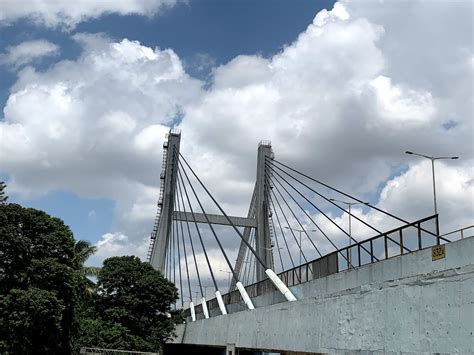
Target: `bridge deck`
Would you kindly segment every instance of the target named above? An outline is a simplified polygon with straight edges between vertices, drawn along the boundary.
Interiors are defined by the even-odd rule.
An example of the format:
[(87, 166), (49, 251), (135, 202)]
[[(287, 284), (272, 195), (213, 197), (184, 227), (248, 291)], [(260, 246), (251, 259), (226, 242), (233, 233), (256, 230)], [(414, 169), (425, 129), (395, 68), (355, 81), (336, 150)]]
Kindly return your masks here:
[(263, 350), (342, 353), (363, 351), (374, 352), (456, 352), (467, 353), (473, 349), (474, 313), (474, 238), (470, 237), (445, 245), (445, 258), (433, 261), (431, 248), (400, 256), (292, 286), (291, 290), (299, 300), (295, 302), (283, 302), (280, 295), (275, 292), (262, 295), (255, 298), (256, 309), (186, 323), (178, 327), (174, 344), (195, 344), (225, 347), (228, 343), (240, 348)]

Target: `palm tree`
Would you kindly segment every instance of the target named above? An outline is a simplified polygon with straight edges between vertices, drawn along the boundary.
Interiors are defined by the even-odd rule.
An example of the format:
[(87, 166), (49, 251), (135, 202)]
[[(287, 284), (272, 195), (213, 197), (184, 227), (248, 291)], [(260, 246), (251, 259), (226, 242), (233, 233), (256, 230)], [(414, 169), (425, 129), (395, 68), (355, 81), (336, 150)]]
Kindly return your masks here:
[(86, 266), (84, 265), (88, 258), (94, 254), (97, 250), (98, 247), (91, 245), (90, 241), (80, 240), (75, 243), (74, 250), (74, 255), (73, 260), (74, 266), (78, 272), (80, 272), (82, 278), (84, 282), (87, 293), (92, 293), (95, 283), (89, 277), (97, 277), (100, 271), (100, 267)]

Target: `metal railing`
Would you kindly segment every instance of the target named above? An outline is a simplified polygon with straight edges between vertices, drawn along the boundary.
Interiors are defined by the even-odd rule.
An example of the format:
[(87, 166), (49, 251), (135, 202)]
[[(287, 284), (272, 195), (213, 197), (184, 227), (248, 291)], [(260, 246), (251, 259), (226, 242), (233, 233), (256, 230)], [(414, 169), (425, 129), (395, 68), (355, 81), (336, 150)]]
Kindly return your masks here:
[(349, 246), (339, 249), (336, 253), (343, 258), (338, 258), (338, 272), (361, 266), (423, 249), (432, 246), (450, 242), (448, 239), (438, 235), (438, 215), (433, 215), (395, 229), (391, 230)]
[[(438, 215), (434, 215), (383, 233), (349, 246), (340, 249), (317, 259), (277, 274), (288, 287), (293, 286), (336, 273), (384, 260), (455, 240), (446, 236), (459, 234), (461, 238), (465, 237), (466, 230), (474, 229), (474, 225), (438, 236)], [(256, 297), (268, 293), (276, 291), (276, 289), (270, 280), (266, 279), (244, 287), (250, 297)], [(226, 305), (242, 302), (239, 291), (235, 290), (222, 296)], [(209, 311), (219, 308), (216, 298), (207, 301)], [(202, 313), (202, 306), (198, 304), (195, 308), (196, 314)], [(189, 309), (184, 312), (189, 314)]]
[(448, 235), (450, 239), (453, 238), (457, 238), (453, 240), (450, 241), (453, 241), (459, 239), (463, 239), (466, 237), (474, 236), (474, 225), (471, 225), (466, 227), (450, 232), (440, 235), (440, 237), (445, 237), (446, 239)]

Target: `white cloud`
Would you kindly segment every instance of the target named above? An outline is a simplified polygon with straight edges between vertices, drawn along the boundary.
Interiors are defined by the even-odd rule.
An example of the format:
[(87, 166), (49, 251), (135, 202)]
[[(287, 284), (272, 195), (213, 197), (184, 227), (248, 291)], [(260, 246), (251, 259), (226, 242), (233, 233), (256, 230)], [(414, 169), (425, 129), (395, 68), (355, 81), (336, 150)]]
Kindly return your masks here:
[(34, 0), (22, 1), (20, 5), (17, 0), (3, 0), (0, 15), (0, 24), (9, 24), (21, 18), (26, 18), (34, 22), (45, 26), (52, 27), (63, 26), (61, 27), (71, 28), (75, 27), (78, 23), (109, 14), (153, 16), (176, 4), (178, 0), (106, 0), (96, 1), (84, 0), (68, 1)]
[[(408, 170), (388, 180), (381, 192), (376, 207), (389, 212), (396, 216), (411, 222), (425, 218), (434, 214), (431, 163), (427, 161), (417, 161), (410, 165)], [(437, 202), (440, 224), (440, 232), (444, 233), (473, 224), (474, 208), (474, 191), (473, 168), (467, 164), (460, 166), (452, 166), (448, 163), (438, 161), (436, 165), (436, 179)], [(351, 212), (369, 224), (384, 231), (400, 226), (404, 224), (373, 209), (366, 208), (362, 209), (360, 205), (356, 205)], [(318, 214), (314, 217), (324, 230), (328, 231), (336, 241), (343, 241), (346, 245), (348, 239), (324, 217)], [(360, 240), (377, 235), (375, 231), (371, 230), (353, 218), (352, 223), (353, 236)], [(348, 227), (348, 215), (341, 212), (332, 216), (337, 224), (347, 231)], [(347, 206), (342, 205), (347, 210)]]
[(7, 47), (5, 52), (0, 55), (0, 64), (7, 65), (17, 69), (22, 66), (44, 57), (57, 55), (59, 52), (59, 47), (55, 44), (43, 39), (26, 41), (14, 46)]
[[(435, 165), (437, 201), (438, 209), (440, 216), (440, 223), (441, 233), (451, 231), (472, 224), (474, 213), (474, 170), (471, 163), (467, 162), (460, 166), (452, 165), (450, 161), (437, 161)], [(423, 160), (410, 165), (408, 171), (388, 181), (380, 195), (379, 206), (384, 209), (404, 218), (412, 220), (419, 219), (434, 214), (431, 162)]]
[(87, 261), (91, 264), (100, 266), (105, 259), (115, 256), (134, 255), (139, 257), (145, 259), (148, 246), (148, 242), (147, 238), (137, 241), (133, 241), (126, 235), (119, 233), (107, 233), (102, 235), (99, 241), (95, 245), (97, 248), (97, 252)]
[[(183, 106), (187, 104), (200, 94), (200, 82), (191, 78), (183, 71), (180, 60), (172, 50), (154, 50), (142, 46), (137, 42), (126, 40), (116, 43), (100, 36), (86, 35), (75, 36), (85, 47), (84, 54), (76, 61), (61, 61), (45, 72), (38, 72), (31, 68), (26, 68), (21, 72), (4, 109), (5, 120), (0, 123), (0, 133), (2, 140), (0, 159), (4, 168), (8, 171), (22, 170), (26, 161), (36, 173), (34, 177), (20, 174), (16, 178), (16, 183), (38, 191), (51, 189), (60, 185), (86, 195), (115, 196), (118, 185), (143, 186), (155, 184), (159, 168), (158, 164), (149, 164), (160, 160), (162, 139), (169, 125)], [(84, 179), (87, 174), (101, 180), (96, 189)], [(65, 180), (59, 175), (55, 179), (53, 171), (67, 171)]]
[[(74, 191), (82, 196), (111, 198), (117, 202), (117, 228), (127, 235), (130, 229), (134, 238), (148, 236), (150, 232), (150, 223), (156, 210), (157, 188), (161, 160), (162, 140), (171, 123), (184, 107), (201, 94), (201, 83), (185, 74), (178, 56), (170, 49), (153, 49), (143, 46), (138, 42), (125, 39), (119, 42), (114, 42), (104, 36), (80, 34), (74, 37), (84, 48), (82, 55), (75, 61), (61, 61), (41, 73), (30, 67), (21, 70), (4, 109), (4, 119), (0, 123), (0, 158), (2, 169), (12, 175), (12, 191), (36, 195), (58, 188)], [(146, 211), (151, 214), (144, 220)]]
[[(332, 11), (321, 12), (298, 38), (273, 57), (239, 56), (215, 69), (210, 88), (204, 90), (201, 83), (187, 75), (179, 58), (171, 49), (153, 49), (127, 39), (118, 42), (96, 35), (75, 35), (85, 48), (79, 60), (60, 62), (41, 74), (30, 67), (20, 72), (4, 110), (5, 119), (0, 124), (2, 168), (12, 176), (15, 189), (38, 194), (56, 188), (72, 190), (83, 196), (109, 197), (117, 201), (115, 232), (110, 242), (143, 250), (143, 240), (151, 231), (156, 205), (163, 136), (178, 117), (182, 118), (182, 152), (230, 214), (245, 215), (255, 179), (256, 150), (259, 140), (271, 139), (277, 159), (363, 198), (378, 200), (381, 207), (412, 220), (430, 213), (430, 172), (424, 164), (409, 164), (406, 172), (400, 175), (400, 167), (412, 161), (402, 153), (407, 149), (435, 155), (461, 155), (461, 160), (439, 165), (439, 194), (442, 228), (457, 228), (472, 220), (473, 143), (472, 40), (464, 28), (471, 20), (465, 18), (463, 4), (438, 3), (435, 7), (422, 1), (409, 8), (394, 7), (390, 2), (337, 4)], [(439, 8), (444, 6), (446, 12), (459, 14), (457, 23), (438, 21)], [(416, 69), (401, 53), (412, 58), (424, 57), (427, 64)], [(433, 63), (427, 56), (438, 45), (450, 58), (437, 55)], [(365, 217), (378, 225), (388, 226), (388, 222), (370, 214)], [(451, 120), (457, 123), (450, 130), (444, 129), (442, 125)], [(443, 33), (434, 41), (429, 32)], [(335, 233), (336, 229), (325, 223), (325, 228)], [(345, 217), (335, 218), (343, 226)]]
[(391, 79), (383, 76), (377, 76), (370, 84), (374, 89), (374, 93), (376, 97), (379, 116), (395, 122), (399, 122), (403, 124), (410, 123), (422, 123), (430, 120), (431, 116), (435, 113), (435, 109), (432, 97), (430, 93), (420, 93), (413, 90), (407, 90), (404, 97), (402, 96), (404, 91), (399, 87), (391, 85)]

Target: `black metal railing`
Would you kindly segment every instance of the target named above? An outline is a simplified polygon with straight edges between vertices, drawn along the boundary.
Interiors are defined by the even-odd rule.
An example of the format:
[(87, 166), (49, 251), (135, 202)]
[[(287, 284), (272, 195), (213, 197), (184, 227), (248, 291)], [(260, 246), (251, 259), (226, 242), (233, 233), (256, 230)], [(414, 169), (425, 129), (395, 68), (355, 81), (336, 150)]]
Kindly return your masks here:
[(450, 242), (447, 238), (439, 236), (438, 215), (433, 215), (392, 230), (383, 233), (349, 246), (340, 249), (336, 252), (343, 258), (338, 258), (338, 271), (343, 271), (393, 257), (406, 254), (432, 246)]
[[(436, 245), (443, 244), (453, 241), (446, 237), (454, 233), (439, 235), (438, 215), (433, 215), (395, 229), (391, 230), (340, 249), (317, 259), (277, 274), (281, 280), (289, 287), (327, 276), (336, 273), (406, 254)], [(251, 298), (276, 291), (275, 287), (270, 280), (266, 279), (244, 287)], [(237, 289), (222, 296), (226, 305), (243, 302)], [(211, 311), (219, 307), (216, 298), (207, 301), (208, 310)], [(195, 309), (196, 314), (202, 313), (202, 305), (197, 305)], [(470, 226), (461, 230), (474, 228)], [(190, 315), (189, 308), (185, 314)]]

